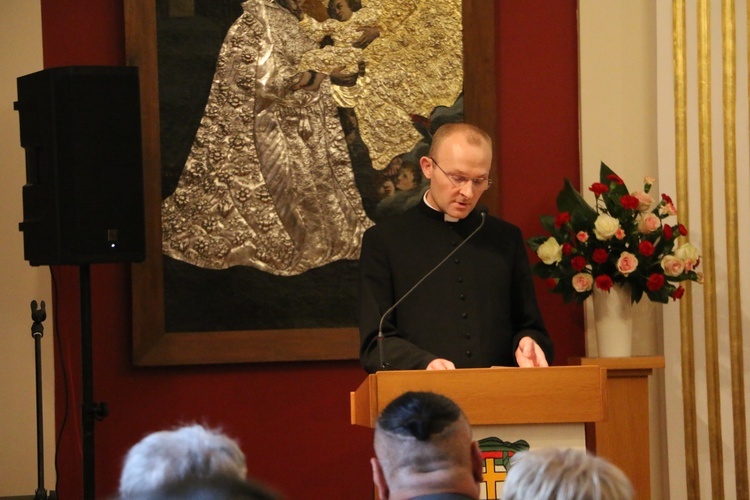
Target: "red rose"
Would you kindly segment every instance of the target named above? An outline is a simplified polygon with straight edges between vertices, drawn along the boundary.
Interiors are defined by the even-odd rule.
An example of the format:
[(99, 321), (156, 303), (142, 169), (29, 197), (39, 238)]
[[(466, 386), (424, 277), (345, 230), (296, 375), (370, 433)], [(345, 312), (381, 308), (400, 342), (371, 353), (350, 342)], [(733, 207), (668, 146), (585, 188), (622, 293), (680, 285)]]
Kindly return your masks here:
[(639, 205), (639, 201), (637, 197), (630, 195), (624, 195), (620, 198), (620, 202), (623, 208), (628, 209), (636, 210)]
[(613, 284), (612, 278), (607, 275), (601, 275), (596, 278), (596, 287), (604, 291), (608, 291), (612, 288)]
[(546, 286), (550, 289), (552, 289), (557, 286), (557, 280), (554, 278), (547, 278), (545, 281)]
[(643, 255), (647, 257), (653, 255), (654, 251), (654, 247), (652, 243), (648, 241), (642, 241), (639, 245), (639, 252)]
[(559, 229), (560, 228), (564, 225), (570, 221), (570, 214), (567, 212), (563, 212), (559, 214), (558, 214), (554, 222), (554, 226)]
[(661, 196), (662, 200), (666, 203), (669, 204), (673, 204), (672, 198), (667, 195), (662, 193)]
[(607, 261), (608, 257), (608, 252), (606, 249), (598, 248), (599, 249), (595, 249), (592, 255), (592, 260), (598, 264), (602, 264)]
[(568, 244), (567, 242), (562, 245), (562, 254), (568, 256), (566, 255), (570, 255), (573, 251), (573, 247), (569, 242)]
[(666, 224), (663, 228), (663, 233), (664, 237), (668, 240), (671, 240), (673, 237), (673, 231), (671, 226), (667, 225)]
[(678, 224), (678, 232), (683, 236), (687, 235), (687, 231), (686, 227), (682, 224)]
[(576, 256), (571, 259), (571, 266), (574, 270), (579, 272), (585, 268), (586, 264), (586, 259), (582, 256), (578, 255), (580, 256)]
[(685, 292), (685, 289), (681, 286), (680, 286), (672, 293), (672, 297), (674, 301), (678, 300), (682, 298)]
[(664, 286), (665, 280), (664, 276), (659, 273), (653, 273), (647, 281), (647, 288), (651, 291), (655, 292), (659, 290)]
[(601, 195), (609, 190), (607, 185), (603, 184), (604, 183), (594, 182), (589, 188), (589, 190), (593, 192), (597, 198)]
[(623, 181), (618, 175), (614, 174), (610, 174), (606, 176), (606, 179), (614, 182), (619, 185), (623, 185)]

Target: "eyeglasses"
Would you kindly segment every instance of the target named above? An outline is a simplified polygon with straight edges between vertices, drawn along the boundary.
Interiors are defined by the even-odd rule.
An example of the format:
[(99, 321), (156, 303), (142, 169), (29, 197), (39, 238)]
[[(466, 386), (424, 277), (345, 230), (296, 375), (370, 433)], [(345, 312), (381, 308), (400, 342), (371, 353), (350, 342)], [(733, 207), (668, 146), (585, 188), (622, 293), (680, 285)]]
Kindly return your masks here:
[(471, 181), (473, 188), (483, 191), (489, 188), (492, 183), (492, 179), (484, 177), (476, 178), (471, 178), (456, 174), (446, 172), (432, 157), (428, 157), (432, 162), (448, 179), (454, 187), (460, 188), (464, 186), (467, 182)]

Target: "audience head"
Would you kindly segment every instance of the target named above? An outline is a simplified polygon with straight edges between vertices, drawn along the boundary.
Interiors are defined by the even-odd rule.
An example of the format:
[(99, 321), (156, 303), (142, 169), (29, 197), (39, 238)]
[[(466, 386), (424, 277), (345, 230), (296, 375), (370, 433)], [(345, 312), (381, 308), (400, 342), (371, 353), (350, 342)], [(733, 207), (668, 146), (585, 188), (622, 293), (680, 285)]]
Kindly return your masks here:
[(516, 500), (538, 498), (553, 500), (629, 500), (635, 497), (631, 483), (621, 470), (606, 460), (589, 454), (585, 450), (546, 448), (522, 453), (514, 456), (504, 484), (503, 500)]
[(379, 416), (375, 430), (374, 445), (376, 457), (372, 459), (373, 478), (382, 499), (396, 500), (434, 493), (460, 493), (476, 499), (479, 494), (479, 482), (482, 478), (482, 459), (477, 443), (473, 441), (469, 422), (458, 406), (447, 397), (429, 392), (407, 392), (391, 402)]
[(130, 497), (126, 500), (280, 500), (280, 496), (260, 484), (232, 476), (222, 475), (217, 475), (210, 477), (192, 478), (168, 484), (154, 491)]
[(136, 498), (140, 495), (158, 490), (168, 484), (192, 478), (207, 478), (215, 476), (221, 476), (245, 479), (247, 473), (245, 456), (236, 442), (219, 431), (196, 424), (153, 433), (148, 435), (132, 447), (126, 455), (120, 479), (119, 493), (122, 498)]

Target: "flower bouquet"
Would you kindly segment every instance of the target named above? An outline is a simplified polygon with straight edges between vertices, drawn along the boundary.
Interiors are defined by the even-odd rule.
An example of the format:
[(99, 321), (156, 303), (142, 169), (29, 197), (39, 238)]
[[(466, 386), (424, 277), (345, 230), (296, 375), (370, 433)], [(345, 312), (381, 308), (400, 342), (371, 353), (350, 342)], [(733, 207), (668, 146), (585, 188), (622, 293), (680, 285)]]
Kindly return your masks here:
[(687, 235), (687, 229), (680, 223), (669, 224), (666, 219), (678, 215), (671, 197), (663, 193), (658, 203), (649, 193), (655, 178), (645, 177), (643, 191), (630, 193), (620, 177), (602, 162), (600, 172), (600, 180), (589, 187), (596, 197), (595, 207), (590, 206), (566, 179), (557, 199), (558, 214), (554, 216), (541, 216), (541, 224), (550, 235), (529, 238), (528, 245), (542, 259), (533, 266), (533, 272), (543, 278), (552, 292), (561, 293), (565, 302), (583, 302), (596, 288), (608, 292), (614, 284), (630, 285), (632, 303), (640, 301), (644, 294), (652, 301), (667, 303), (669, 298), (676, 300), (683, 296), (685, 290), (679, 283), (687, 280), (702, 282), (702, 273), (695, 271), (701, 261), (698, 249), (687, 242), (678, 245), (677, 237)]

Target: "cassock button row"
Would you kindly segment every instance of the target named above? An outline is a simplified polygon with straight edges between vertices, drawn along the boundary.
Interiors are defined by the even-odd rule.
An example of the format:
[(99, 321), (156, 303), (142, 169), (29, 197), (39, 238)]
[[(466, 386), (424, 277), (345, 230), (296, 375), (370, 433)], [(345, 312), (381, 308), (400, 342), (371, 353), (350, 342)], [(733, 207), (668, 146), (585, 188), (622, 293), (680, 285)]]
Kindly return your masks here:
[(454, 258), (454, 263), (458, 264), (460, 263), (460, 259), (457, 257)]
[(467, 349), (466, 354), (469, 357), (473, 356), (472, 355), (472, 351), (468, 350)]
[(467, 333), (464, 334), (464, 337), (467, 339), (471, 339), (471, 334), (467, 332)]
[(457, 279), (458, 284), (459, 283), (463, 283), (463, 278), (459, 276)]
[(455, 247), (456, 245), (457, 247), (458, 243), (457, 241), (453, 241), (452, 240), (451, 245)]
[(463, 301), (464, 300), (466, 299), (465, 294), (461, 293), (460, 295), (459, 293), (459, 299)]
[(467, 319), (468, 317), (468, 313), (464, 312), (461, 315), (461, 316), (463, 319)]

